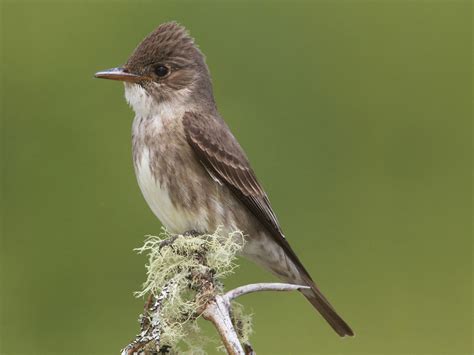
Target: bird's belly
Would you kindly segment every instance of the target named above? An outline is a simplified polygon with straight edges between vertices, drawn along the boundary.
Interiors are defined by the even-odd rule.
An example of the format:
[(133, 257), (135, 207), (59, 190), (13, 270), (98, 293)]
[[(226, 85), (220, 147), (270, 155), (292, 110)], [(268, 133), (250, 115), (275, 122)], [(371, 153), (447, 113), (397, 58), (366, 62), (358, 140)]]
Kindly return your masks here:
[(140, 161), (136, 162), (135, 167), (138, 184), (147, 203), (152, 211), (158, 218), (161, 222), (163, 226), (173, 233), (182, 233), (189, 230), (193, 230), (195, 226), (193, 222), (199, 220), (198, 213), (187, 210), (185, 210), (174, 201), (172, 199), (169, 188), (166, 184), (160, 182), (156, 174), (156, 171), (152, 171), (150, 163), (149, 150), (145, 148), (142, 153)]
[(241, 228), (234, 213), (235, 209), (228, 200), (235, 200), (220, 185), (211, 179), (203, 169), (196, 170), (188, 167), (186, 173), (178, 173), (170, 179), (163, 178), (160, 182), (158, 167), (154, 165), (151, 169), (149, 149), (145, 148), (142, 153), (140, 159), (135, 163), (135, 167), (138, 183), (144, 197), (152, 211), (158, 218), (166, 229), (172, 233), (182, 233), (193, 230), (199, 232), (213, 232), (218, 228), (222, 228), (226, 231), (234, 231)]

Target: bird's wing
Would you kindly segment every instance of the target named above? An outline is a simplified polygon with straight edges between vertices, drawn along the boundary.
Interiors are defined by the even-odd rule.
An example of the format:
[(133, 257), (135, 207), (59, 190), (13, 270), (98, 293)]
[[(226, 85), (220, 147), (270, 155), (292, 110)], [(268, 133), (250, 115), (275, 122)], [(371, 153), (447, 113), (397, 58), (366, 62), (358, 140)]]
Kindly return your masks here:
[(267, 229), (278, 244), (282, 247), (293, 262), (300, 267), (301, 271), (310, 279), (309, 275), (286, 240), (283, 234), (276, 216), (271, 207), (268, 197), (256, 177), (243, 150), (224, 121), (219, 116), (205, 116), (192, 112), (186, 112), (183, 118), (183, 124), (187, 141), (194, 151), (200, 161), (213, 178), (216, 178), (230, 188), (231, 190)]
[(340, 336), (353, 335), (353, 331), (337, 313), (315, 284), (285, 238), (265, 192), (257, 180), (245, 154), (237, 141), (223, 120), (217, 116), (204, 116), (188, 111), (184, 116), (183, 123), (187, 141), (195, 152), (198, 158), (212, 178), (228, 186), (231, 190), (268, 230), (273, 238), (283, 249), (288, 257), (299, 270), (306, 284), (312, 288), (301, 291)]

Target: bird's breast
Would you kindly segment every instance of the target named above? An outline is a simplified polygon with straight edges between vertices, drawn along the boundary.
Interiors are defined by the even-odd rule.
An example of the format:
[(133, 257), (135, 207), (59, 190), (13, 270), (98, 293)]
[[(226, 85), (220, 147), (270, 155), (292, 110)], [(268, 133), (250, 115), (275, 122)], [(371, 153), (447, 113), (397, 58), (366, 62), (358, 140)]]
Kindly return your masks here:
[(199, 232), (213, 232), (218, 226), (224, 226), (231, 230), (238, 229), (232, 214), (232, 206), (235, 202), (228, 189), (213, 180), (200, 163), (186, 140), (183, 128), (180, 119), (167, 120), (143, 119), (139, 117), (135, 119), (133, 131), (133, 160), (138, 183), (144, 197), (153, 212), (167, 229), (173, 233), (181, 233), (191, 230), (195, 230)]
[[(173, 176), (168, 174), (173, 174), (172, 169), (162, 166), (163, 162), (153, 161), (157, 158), (150, 149), (144, 147), (140, 155), (140, 160), (135, 162), (135, 169), (138, 183), (144, 197), (152, 211), (167, 229), (175, 233), (182, 233), (186, 231), (196, 229), (199, 220), (205, 220), (205, 215), (197, 210), (185, 207), (179, 197), (184, 192), (178, 187), (168, 182)], [(181, 181), (185, 185), (188, 181)]]

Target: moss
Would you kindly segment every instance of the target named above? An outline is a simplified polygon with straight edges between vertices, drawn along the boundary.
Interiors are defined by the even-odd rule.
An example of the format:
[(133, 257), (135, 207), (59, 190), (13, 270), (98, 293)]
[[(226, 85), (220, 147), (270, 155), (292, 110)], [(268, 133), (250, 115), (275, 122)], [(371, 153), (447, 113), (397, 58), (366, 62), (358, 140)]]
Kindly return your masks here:
[(252, 333), (252, 314), (244, 314), (244, 306), (241, 304), (233, 301), (231, 305), (231, 319), (237, 334), (241, 343), (245, 344), (249, 343), (250, 337)]
[[(205, 353), (202, 349), (204, 339), (201, 334), (196, 321), (204, 304), (217, 293), (223, 292), (222, 279), (230, 275), (237, 266), (235, 262), (238, 253), (244, 245), (244, 235), (240, 232), (235, 232), (225, 235), (218, 229), (215, 233), (196, 236), (172, 235), (165, 231), (158, 236), (151, 236), (147, 238), (143, 247), (136, 249), (139, 253), (146, 253), (148, 257), (147, 270), (147, 278), (141, 291), (135, 293), (139, 297), (151, 294), (155, 300), (160, 300), (159, 305), (148, 312), (149, 323), (160, 330), (156, 338), (160, 340), (157, 347), (170, 346), (174, 352), (198, 354)], [(239, 325), (238, 332), (242, 339), (247, 340), (250, 333), (250, 321), (243, 315), (241, 306), (233, 305), (233, 311), (237, 324), (241, 324), (242, 332)], [(186, 344), (187, 350), (177, 348), (179, 343)]]

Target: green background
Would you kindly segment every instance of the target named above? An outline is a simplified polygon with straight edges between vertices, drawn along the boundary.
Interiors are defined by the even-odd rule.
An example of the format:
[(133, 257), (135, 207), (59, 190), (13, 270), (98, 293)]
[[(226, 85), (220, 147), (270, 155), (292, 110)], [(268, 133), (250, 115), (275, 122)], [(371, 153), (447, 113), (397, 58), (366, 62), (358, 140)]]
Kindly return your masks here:
[[(472, 9), (470, 1), (388, 1), (246, 2), (152, 1), (1, 2), (1, 215), (0, 354), (115, 354), (136, 334), (143, 301), (132, 297), (145, 278), (144, 259), (131, 250), (141, 245), (146, 234), (157, 234), (161, 227), (141, 196), (132, 168), (130, 148), (130, 128), (133, 114), (124, 101), (122, 84), (93, 79), (93, 72), (122, 64), (140, 40), (158, 24), (173, 19), (186, 25), (208, 58), (219, 108), (248, 154), (291, 243), (330, 300), (358, 334), (354, 339), (340, 340), (299, 294), (255, 294), (240, 299), (254, 315), (253, 344), (259, 354), (472, 354), (472, 236), (471, 231)], [(227, 283), (227, 287), (274, 279), (245, 260), (239, 270)]]

